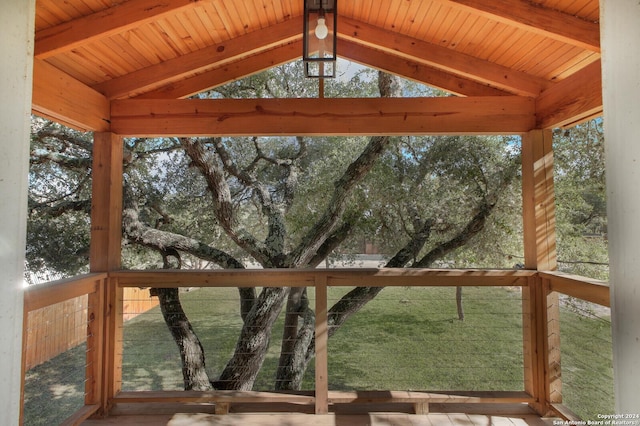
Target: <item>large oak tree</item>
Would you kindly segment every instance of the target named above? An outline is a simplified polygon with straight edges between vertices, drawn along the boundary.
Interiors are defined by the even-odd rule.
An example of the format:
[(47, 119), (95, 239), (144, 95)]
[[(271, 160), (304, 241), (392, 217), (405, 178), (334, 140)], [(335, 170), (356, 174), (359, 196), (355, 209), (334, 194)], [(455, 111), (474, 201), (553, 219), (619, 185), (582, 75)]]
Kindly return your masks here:
[[(357, 252), (358, 242), (365, 238), (374, 242), (385, 255), (386, 267), (430, 267), (439, 261), (458, 266), (504, 266), (512, 261), (505, 256), (519, 243), (512, 233), (520, 216), (514, 189), (519, 165), (517, 142), (507, 137), (397, 137), (377, 136), (368, 138), (222, 138), (129, 139), (125, 143), (123, 233), (125, 266), (134, 268), (155, 267), (176, 268), (215, 267), (240, 269), (256, 264), (264, 268), (312, 268), (331, 258)], [(152, 289), (181, 354), (185, 389), (251, 389), (265, 359), (277, 317), (283, 313), (285, 322), (275, 389), (298, 389), (314, 352), (314, 313), (305, 288), (267, 287), (258, 292), (253, 288), (240, 288), (239, 314), (243, 323), (234, 352), (222, 370), (212, 373), (205, 368), (205, 352), (180, 303), (178, 289)], [(90, 199), (91, 138), (35, 118), (32, 145), (28, 262), (29, 268), (74, 273), (86, 264)], [(284, 66), (202, 95), (214, 97), (273, 97), (310, 95), (315, 88), (297, 75), (294, 67)], [(328, 86), (329, 95), (368, 96), (398, 96), (419, 90), (388, 74), (361, 72), (348, 81), (338, 81)], [(379, 287), (355, 287), (329, 309), (330, 335), (338, 331), (341, 325), (384, 289)], [(482, 232), (492, 237), (479, 238)]]

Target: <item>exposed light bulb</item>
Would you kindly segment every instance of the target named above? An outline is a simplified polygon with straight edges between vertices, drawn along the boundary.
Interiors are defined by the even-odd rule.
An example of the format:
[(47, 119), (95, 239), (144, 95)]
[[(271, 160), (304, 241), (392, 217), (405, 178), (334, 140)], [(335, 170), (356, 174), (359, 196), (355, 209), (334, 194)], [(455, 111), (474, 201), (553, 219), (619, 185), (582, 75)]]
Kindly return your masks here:
[(328, 28), (325, 23), (325, 19), (323, 18), (319, 18), (315, 30), (315, 34), (318, 39), (322, 40), (326, 38), (328, 34)]

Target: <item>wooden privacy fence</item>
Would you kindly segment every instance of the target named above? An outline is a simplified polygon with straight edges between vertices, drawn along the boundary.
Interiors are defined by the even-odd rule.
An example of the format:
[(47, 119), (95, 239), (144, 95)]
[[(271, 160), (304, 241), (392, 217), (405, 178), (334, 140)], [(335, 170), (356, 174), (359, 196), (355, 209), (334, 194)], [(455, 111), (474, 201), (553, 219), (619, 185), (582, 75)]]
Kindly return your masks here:
[[(83, 295), (74, 298), (40, 308), (26, 313), (24, 336), (25, 340), (23, 344), (24, 349), (25, 367), (28, 370), (84, 343), (87, 337), (87, 321), (88, 299), (87, 295)], [(157, 298), (150, 298), (148, 289), (134, 287), (124, 289), (123, 300), (123, 320), (126, 321), (158, 305)], [(27, 294), (37, 291), (38, 286), (28, 288)]]
[[(412, 403), (417, 413), (428, 412), (430, 403), (527, 403), (542, 415), (551, 411), (568, 420), (574, 420), (562, 404), (558, 299), (560, 293), (609, 307), (609, 287), (604, 283), (564, 274), (522, 270), (343, 269), (304, 270), (127, 271), (121, 271), (92, 275), (75, 280), (58, 282), (25, 295), (25, 314), (44, 307), (85, 295), (89, 298), (87, 328), (88, 344), (85, 407), (74, 415), (72, 420), (79, 421), (98, 411), (106, 413), (117, 404), (148, 404), (195, 403), (214, 404), (216, 413), (225, 414), (234, 403), (262, 403), (285, 402), (310, 407), (317, 414), (328, 413), (330, 405), (350, 403)], [(522, 291), (522, 329), (524, 391), (489, 391), (483, 392), (463, 390), (447, 391), (397, 391), (385, 390), (380, 392), (340, 391), (330, 389), (328, 374), (328, 287), (385, 287), (465, 287), (519, 287)], [(141, 286), (161, 288), (192, 287), (305, 287), (315, 288), (315, 378), (313, 391), (292, 393), (278, 392), (223, 391), (200, 392), (192, 391), (122, 392), (122, 351), (123, 295), (126, 288)]]

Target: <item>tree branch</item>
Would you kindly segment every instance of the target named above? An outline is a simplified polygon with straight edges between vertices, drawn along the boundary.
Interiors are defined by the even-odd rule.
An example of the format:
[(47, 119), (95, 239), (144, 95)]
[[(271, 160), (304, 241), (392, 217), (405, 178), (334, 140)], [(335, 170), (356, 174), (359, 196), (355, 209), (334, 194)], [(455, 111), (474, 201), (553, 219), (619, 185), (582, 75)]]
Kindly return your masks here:
[(214, 161), (210, 161), (204, 149), (201, 141), (197, 139), (183, 138), (179, 139), (185, 151), (192, 161), (192, 164), (198, 169), (205, 180), (208, 188), (212, 193), (215, 215), (219, 223), (227, 235), (241, 248), (254, 257), (257, 261), (263, 265), (268, 265), (270, 260), (255, 238), (247, 231), (243, 229), (235, 230), (236, 225), (234, 219), (234, 210), (231, 193), (230, 189), (221, 169)]

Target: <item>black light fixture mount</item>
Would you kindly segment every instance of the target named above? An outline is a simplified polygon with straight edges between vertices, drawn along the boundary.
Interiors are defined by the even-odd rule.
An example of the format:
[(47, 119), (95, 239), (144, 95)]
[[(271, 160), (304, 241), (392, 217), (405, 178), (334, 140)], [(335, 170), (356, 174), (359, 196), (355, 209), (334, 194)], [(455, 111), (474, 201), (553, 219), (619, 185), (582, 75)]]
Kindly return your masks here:
[(336, 76), (337, 12), (337, 0), (304, 0), (303, 56), (304, 68), (306, 77), (317, 78), (332, 78)]

